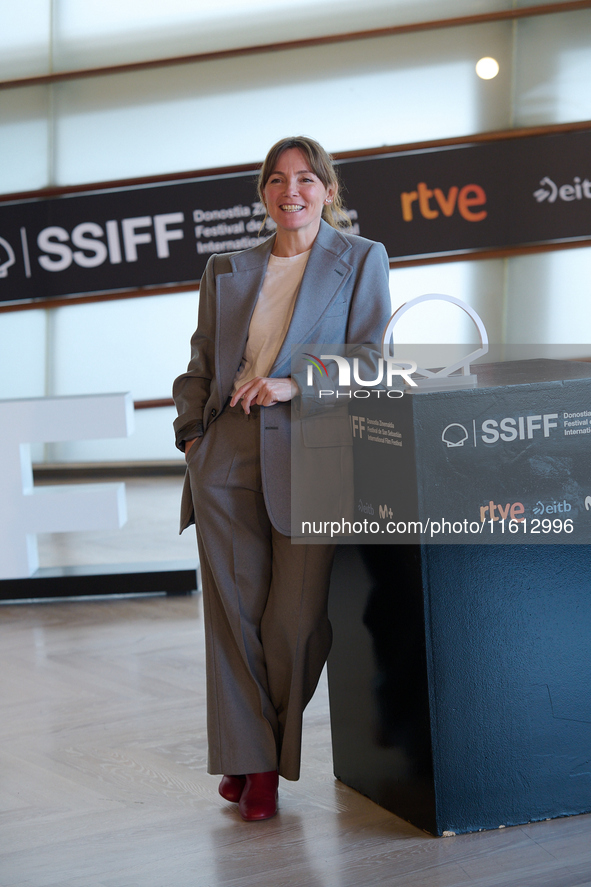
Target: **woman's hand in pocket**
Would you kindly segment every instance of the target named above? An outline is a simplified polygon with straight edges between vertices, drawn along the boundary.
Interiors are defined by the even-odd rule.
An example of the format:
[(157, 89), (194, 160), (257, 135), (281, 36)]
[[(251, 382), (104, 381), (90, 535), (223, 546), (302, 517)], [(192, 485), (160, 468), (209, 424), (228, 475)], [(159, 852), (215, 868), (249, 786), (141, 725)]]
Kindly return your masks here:
[(195, 444), (198, 439), (199, 438), (195, 438), (190, 440), (185, 441), (185, 448), (184, 452), (185, 456), (185, 460), (187, 460), (191, 447)]

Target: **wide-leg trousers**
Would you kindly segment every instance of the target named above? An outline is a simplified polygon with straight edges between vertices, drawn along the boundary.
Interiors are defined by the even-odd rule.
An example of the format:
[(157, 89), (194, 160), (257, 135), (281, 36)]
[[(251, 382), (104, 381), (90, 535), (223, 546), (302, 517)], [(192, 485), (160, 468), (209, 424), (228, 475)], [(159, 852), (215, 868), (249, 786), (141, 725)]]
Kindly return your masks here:
[(332, 634), (327, 612), (327, 600), (334, 545), (295, 544), (272, 525), (265, 506), (261, 483), (260, 450), (260, 408), (254, 407), (248, 417), (239, 406), (225, 409), (189, 453), (188, 466), (195, 512), (202, 577), (206, 650), (209, 773), (238, 774), (275, 770), (291, 781), (299, 778), (303, 710), (314, 693), (330, 648)]

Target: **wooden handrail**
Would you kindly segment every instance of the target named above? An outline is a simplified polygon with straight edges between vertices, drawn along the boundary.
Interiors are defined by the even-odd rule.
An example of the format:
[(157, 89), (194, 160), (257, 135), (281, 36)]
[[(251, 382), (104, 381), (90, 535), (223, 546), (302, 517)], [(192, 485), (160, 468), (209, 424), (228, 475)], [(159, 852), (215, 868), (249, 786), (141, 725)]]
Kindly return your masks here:
[(174, 406), (174, 400), (171, 398), (159, 398), (161, 399), (143, 400), (134, 401), (134, 409), (137, 410), (157, 408)]
[[(460, 136), (345, 151), (331, 153), (335, 160), (343, 160), (467, 144), (473, 144), (581, 131), (591, 129), (591, 119), (558, 124), (550, 124), (519, 128), (489, 131)], [(0, 194), (0, 202), (11, 202), (32, 199), (44, 199), (98, 190), (133, 187), (144, 185), (178, 182), (205, 177), (250, 172), (256, 177), (262, 161), (258, 160), (245, 164), (216, 167), (139, 177), (63, 186), (54, 186), (33, 190)]]
[(77, 79), (135, 72), (143, 70), (204, 62), (260, 54), (285, 51), (420, 32), (424, 31), (503, 21), (511, 21), (529, 17), (573, 12), (591, 8), (591, 0), (567, 0), (567, 2), (558, 2), (478, 14), (425, 21), (374, 29), (326, 35), (318, 37), (240, 47), (203, 53), (149, 60), (138, 62), (92, 68), (75, 69), (23, 78), (0, 81), (0, 89), (9, 89), (30, 86), (52, 84)]

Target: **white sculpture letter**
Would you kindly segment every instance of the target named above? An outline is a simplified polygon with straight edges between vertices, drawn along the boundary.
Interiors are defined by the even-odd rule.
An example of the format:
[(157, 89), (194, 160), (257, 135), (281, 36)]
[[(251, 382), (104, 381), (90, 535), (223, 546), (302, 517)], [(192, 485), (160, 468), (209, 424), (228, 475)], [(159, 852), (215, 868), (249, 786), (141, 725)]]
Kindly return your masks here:
[(121, 527), (126, 522), (125, 484), (82, 484), (34, 488), (30, 448), (30, 443), (122, 437), (128, 436), (133, 429), (133, 403), (130, 394), (97, 395), (0, 401), (0, 579), (27, 578), (38, 569), (36, 533), (98, 530)]

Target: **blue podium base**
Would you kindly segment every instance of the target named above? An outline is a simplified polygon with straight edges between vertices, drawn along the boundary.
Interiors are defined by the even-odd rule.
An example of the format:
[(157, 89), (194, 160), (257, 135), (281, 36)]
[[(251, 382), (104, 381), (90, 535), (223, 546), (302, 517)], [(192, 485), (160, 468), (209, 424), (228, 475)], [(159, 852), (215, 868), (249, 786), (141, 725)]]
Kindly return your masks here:
[(339, 546), (331, 584), (330, 613), (335, 638), (329, 660), (329, 683), (335, 776), (384, 807), (434, 835), (455, 834), (524, 823), (591, 811), (591, 611), (590, 548), (582, 545), (515, 546)]

